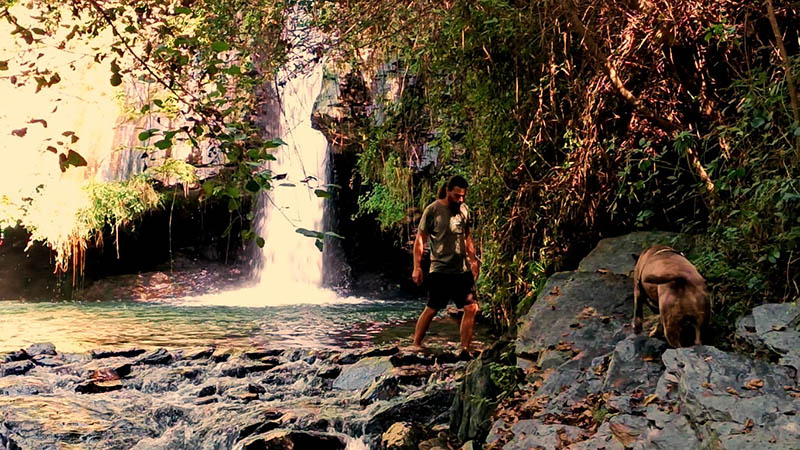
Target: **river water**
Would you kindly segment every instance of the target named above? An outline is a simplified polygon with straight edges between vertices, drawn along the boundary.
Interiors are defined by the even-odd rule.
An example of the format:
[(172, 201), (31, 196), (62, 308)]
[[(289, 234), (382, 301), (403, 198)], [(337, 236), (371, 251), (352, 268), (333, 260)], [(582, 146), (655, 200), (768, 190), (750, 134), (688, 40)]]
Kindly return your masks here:
[(0, 330), (0, 353), (17, 350), (38, 342), (52, 342), (59, 351), (80, 353), (99, 348), (155, 347), (183, 348), (214, 345), (220, 348), (247, 349), (270, 347), (349, 348), (367, 346), (388, 327), (413, 320), (423, 307), (420, 301), (350, 300), (338, 303), (285, 305), (254, 307), (207, 305), (192, 305), (185, 302), (155, 303), (127, 301), (93, 302), (38, 302), (0, 301), (0, 317), (4, 318)]

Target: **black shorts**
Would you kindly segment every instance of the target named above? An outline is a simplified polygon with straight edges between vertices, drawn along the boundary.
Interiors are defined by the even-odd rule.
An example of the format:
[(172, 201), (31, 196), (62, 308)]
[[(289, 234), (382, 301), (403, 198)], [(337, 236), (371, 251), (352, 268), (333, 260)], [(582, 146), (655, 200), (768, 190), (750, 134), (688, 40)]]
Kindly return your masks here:
[(476, 303), (475, 298), (475, 288), (473, 276), (471, 272), (467, 272), (456, 274), (433, 272), (427, 275), (426, 279), (426, 286), (428, 293), (428, 297), (427, 306), (437, 311), (446, 307), (448, 303), (452, 300), (459, 309), (469, 304)]

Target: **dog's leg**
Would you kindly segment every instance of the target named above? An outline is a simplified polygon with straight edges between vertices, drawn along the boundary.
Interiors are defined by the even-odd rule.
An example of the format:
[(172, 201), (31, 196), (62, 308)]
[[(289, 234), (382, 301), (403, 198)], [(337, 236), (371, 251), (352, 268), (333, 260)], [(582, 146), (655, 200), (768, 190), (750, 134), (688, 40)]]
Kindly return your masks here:
[(632, 324), (633, 329), (634, 333), (639, 334), (642, 330), (643, 308), (642, 300), (640, 298), (642, 294), (641, 289), (640, 282), (636, 282), (634, 288), (634, 308)]

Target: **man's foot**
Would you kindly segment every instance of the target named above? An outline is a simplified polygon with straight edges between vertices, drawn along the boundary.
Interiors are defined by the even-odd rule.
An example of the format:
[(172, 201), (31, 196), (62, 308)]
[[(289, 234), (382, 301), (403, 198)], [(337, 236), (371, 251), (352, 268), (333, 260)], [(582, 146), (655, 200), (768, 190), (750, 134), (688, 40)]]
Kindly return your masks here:
[(457, 358), (460, 360), (465, 361), (469, 361), (473, 359), (477, 356), (477, 352), (470, 351), (470, 350), (465, 348), (461, 348), (457, 354)]

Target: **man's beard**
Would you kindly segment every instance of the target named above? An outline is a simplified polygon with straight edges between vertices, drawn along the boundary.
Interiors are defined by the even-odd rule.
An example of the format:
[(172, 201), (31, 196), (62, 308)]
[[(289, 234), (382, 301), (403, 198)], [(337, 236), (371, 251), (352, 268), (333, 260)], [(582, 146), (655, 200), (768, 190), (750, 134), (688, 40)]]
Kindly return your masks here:
[(460, 213), (461, 209), (461, 202), (453, 202), (448, 204), (451, 212), (453, 215), (458, 214)]

